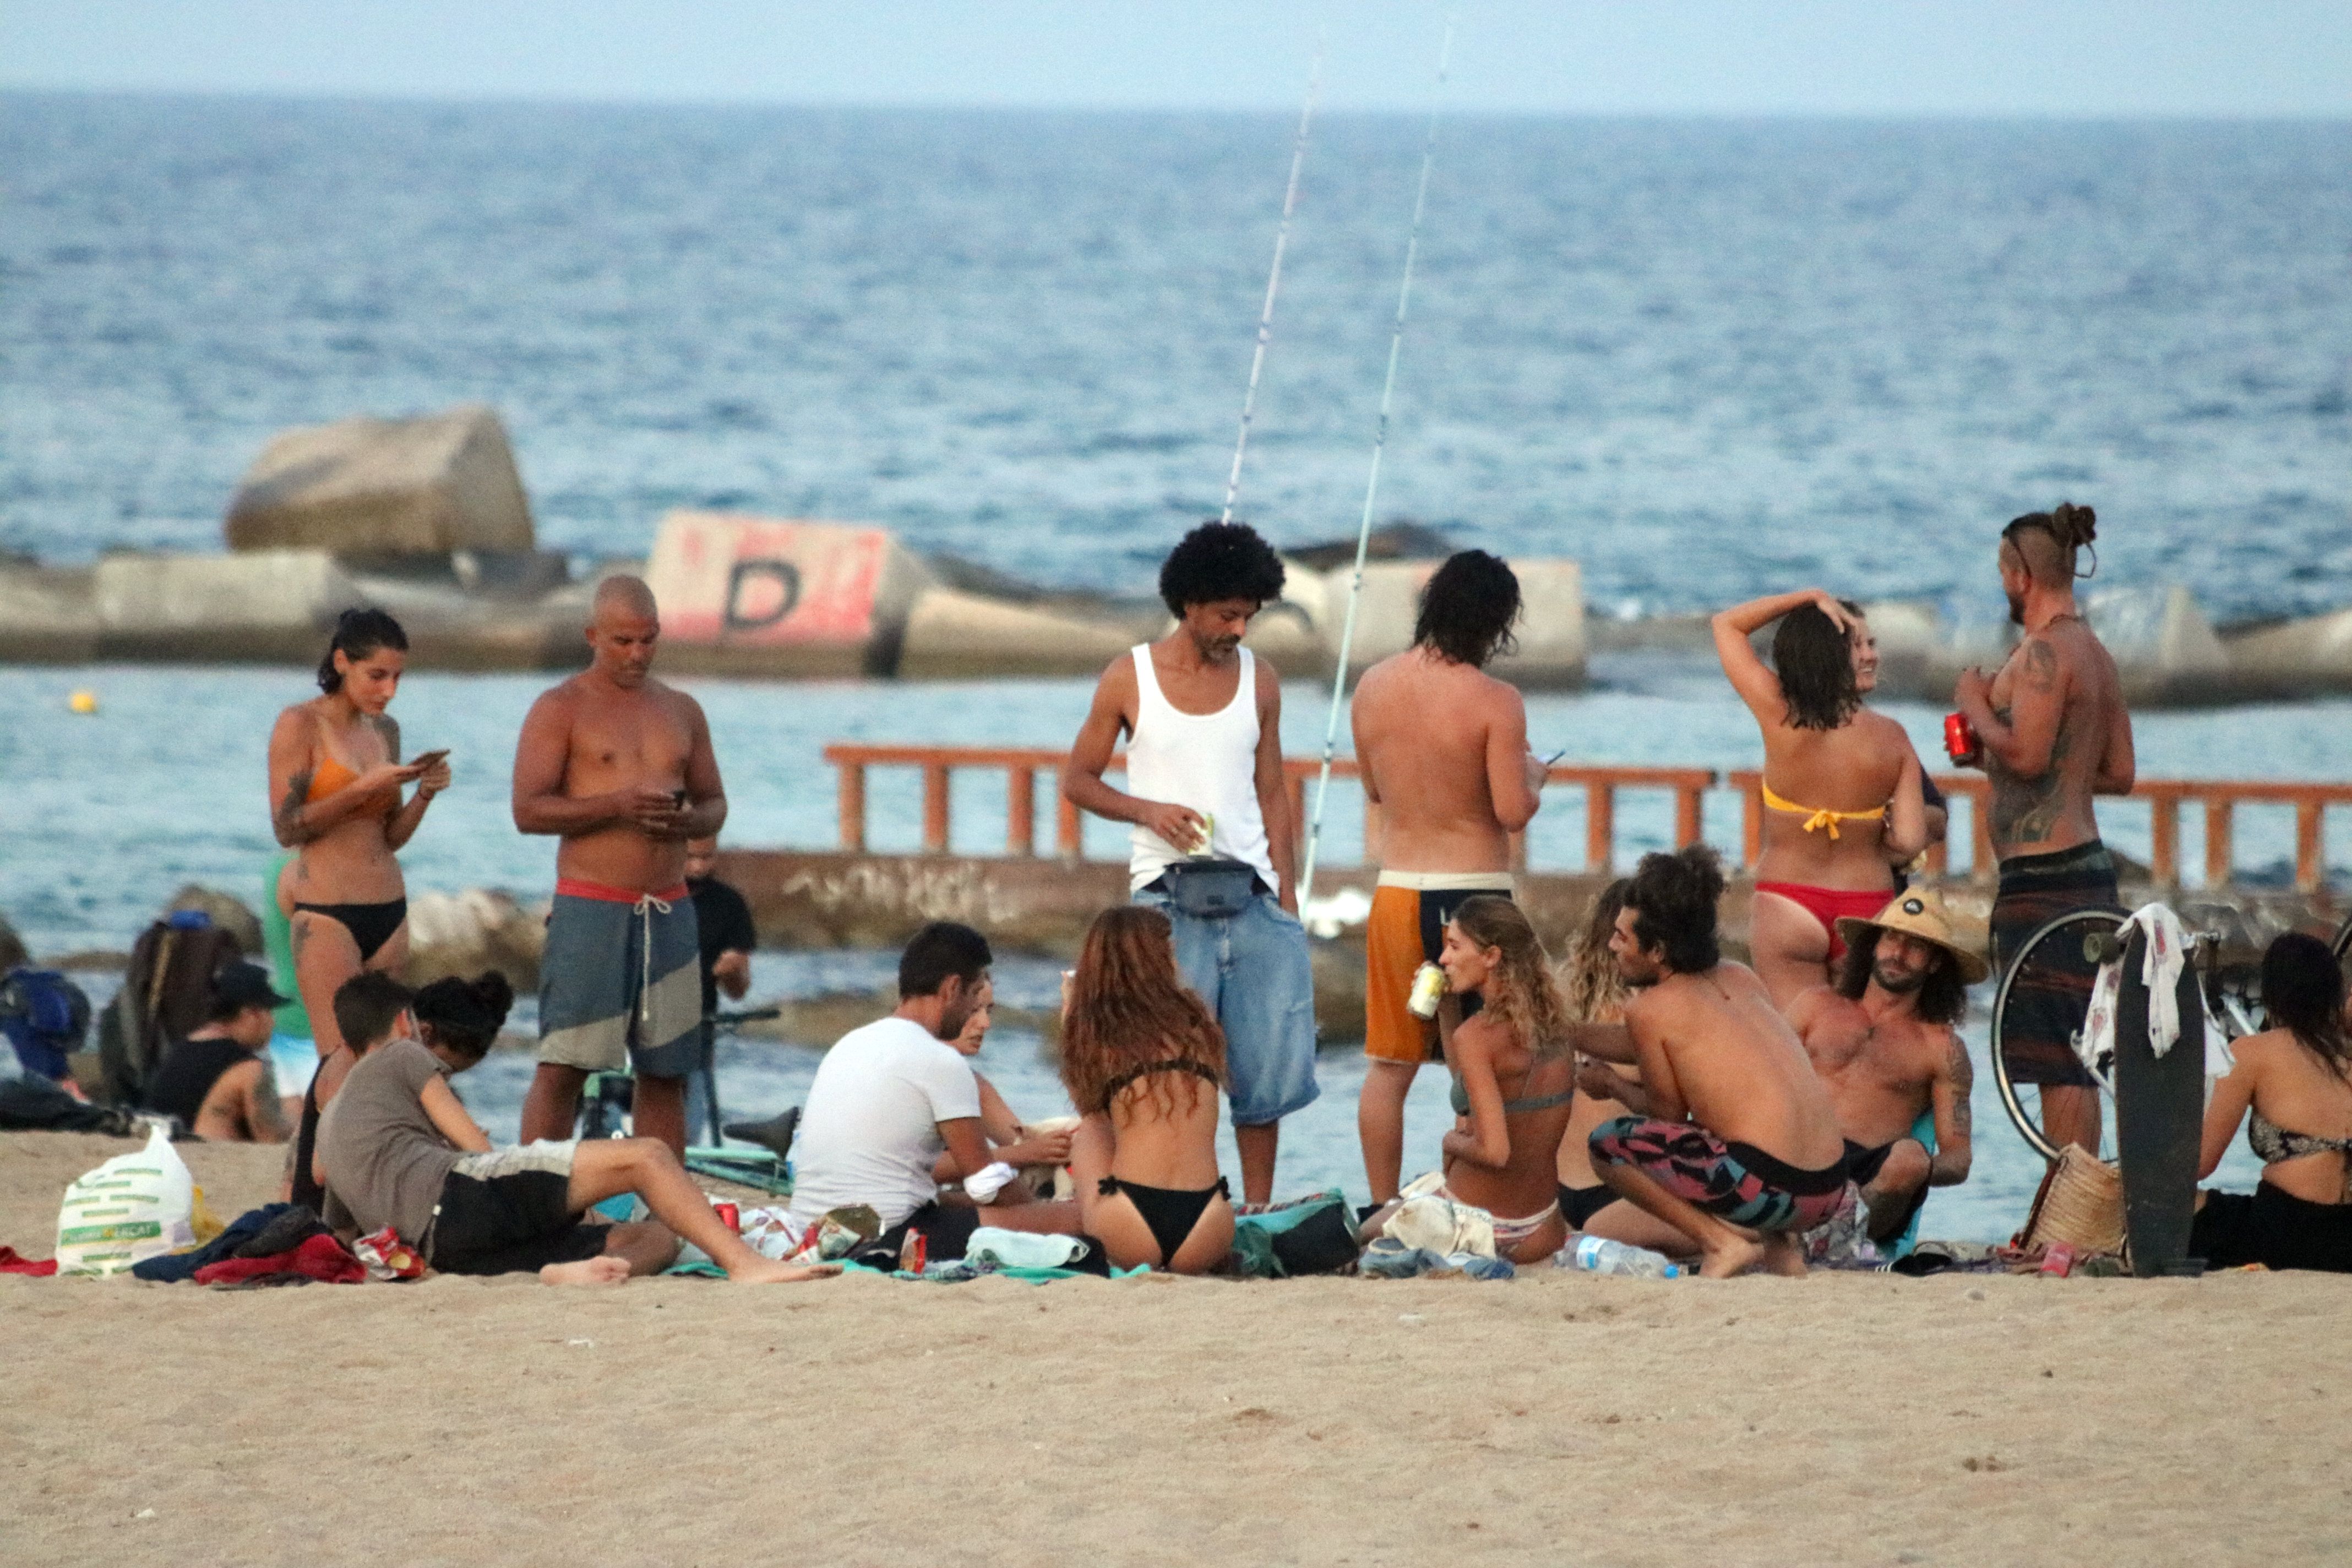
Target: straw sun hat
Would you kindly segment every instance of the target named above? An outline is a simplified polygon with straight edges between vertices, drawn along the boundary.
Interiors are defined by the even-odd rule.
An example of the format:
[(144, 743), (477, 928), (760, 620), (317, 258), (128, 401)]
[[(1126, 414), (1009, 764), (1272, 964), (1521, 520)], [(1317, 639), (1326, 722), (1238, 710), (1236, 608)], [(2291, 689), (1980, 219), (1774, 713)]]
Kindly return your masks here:
[(1906, 889), (1895, 894), (1873, 921), (1848, 916), (1839, 917), (1835, 922), (1838, 937), (1851, 948), (1874, 942), (1879, 931), (1898, 932), (1940, 947), (1955, 957), (1965, 983), (1973, 985), (1988, 978), (1990, 966), (1979, 952), (1960, 941), (1953, 920), (1939, 894), (1931, 889)]

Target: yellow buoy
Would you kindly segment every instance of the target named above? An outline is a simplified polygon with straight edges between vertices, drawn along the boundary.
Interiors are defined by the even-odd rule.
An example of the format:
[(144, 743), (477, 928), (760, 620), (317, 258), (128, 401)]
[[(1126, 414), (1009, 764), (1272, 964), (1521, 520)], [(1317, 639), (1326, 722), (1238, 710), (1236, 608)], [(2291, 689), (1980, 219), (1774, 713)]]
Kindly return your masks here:
[(94, 692), (85, 689), (73, 691), (69, 699), (69, 708), (72, 712), (82, 715), (95, 715), (99, 710), (99, 701)]

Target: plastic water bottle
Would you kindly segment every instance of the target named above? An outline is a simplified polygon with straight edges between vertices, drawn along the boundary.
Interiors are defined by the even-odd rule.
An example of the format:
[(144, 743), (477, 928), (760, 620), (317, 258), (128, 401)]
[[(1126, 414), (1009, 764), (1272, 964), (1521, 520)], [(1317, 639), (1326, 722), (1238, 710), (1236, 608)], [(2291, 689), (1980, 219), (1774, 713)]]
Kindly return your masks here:
[(1573, 1247), (1559, 1255), (1562, 1266), (1594, 1274), (1670, 1279), (1682, 1277), (1683, 1268), (1658, 1252), (1610, 1239), (1587, 1235), (1580, 1237)]

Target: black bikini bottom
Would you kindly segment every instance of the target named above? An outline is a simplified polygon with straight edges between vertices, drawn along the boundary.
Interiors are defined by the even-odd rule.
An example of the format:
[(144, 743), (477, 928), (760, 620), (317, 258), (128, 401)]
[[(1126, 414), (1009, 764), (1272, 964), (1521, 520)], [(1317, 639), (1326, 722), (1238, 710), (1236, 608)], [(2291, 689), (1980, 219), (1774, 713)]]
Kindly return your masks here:
[(358, 948), (362, 963), (368, 962), (402, 926), (408, 910), (404, 898), (380, 903), (347, 904), (294, 903), (295, 910), (310, 912), (327, 917), (345, 926)]
[(1598, 1211), (1617, 1200), (1620, 1194), (1603, 1184), (1575, 1189), (1563, 1184), (1557, 1184), (1560, 1209), (1570, 1229), (1583, 1231), (1587, 1223)]
[(1213, 1198), (1229, 1194), (1228, 1184), (1223, 1177), (1212, 1187), (1196, 1190), (1165, 1189), (1128, 1182), (1108, 1175), (1099, 1180), (1097, 1192), (1105, 1197), (1126, 1193), (1160, 1247), (1163, 1268), (1171, 1264), (1174, 1255), (1187, 1238)]

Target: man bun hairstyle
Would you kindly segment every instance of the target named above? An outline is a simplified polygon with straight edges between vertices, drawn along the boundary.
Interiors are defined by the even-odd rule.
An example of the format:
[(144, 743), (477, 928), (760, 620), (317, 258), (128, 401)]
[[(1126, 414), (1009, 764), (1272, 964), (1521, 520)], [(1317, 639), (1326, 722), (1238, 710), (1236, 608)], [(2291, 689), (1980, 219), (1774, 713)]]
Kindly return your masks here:
[(1160, 595), (1172, 615), (1181, 619), (1189, 605), (1228, 600), (1248, 600), (1264, 605), (1279, 598), (1286, 573), (1276, 552), (1255, 530), (1244, 524), (1206, 521), (1184, 536), (1165, 559), (1159, 578)]
[(1515, 574), (1502, 559), (1480, 550), (1468, 550), (1449, 556), (1422, 589), (1413, 637), (1415, 646), (1428, 647), (1450, 661), (1481, 668), (1493, 658), (1517, 651), (1512, 629), (1522, 611), (1521, 589)]
[(410, 1009), (429, 1042), (463, 1055), (478, 1057), (488, 1052), (505, 1023), (514, 997), (512, 987), (501, 972), (488, 971), (470, 981), (453, 976), (436, 980), (416, 992)]
[(902, 952), (898, 975), (898, 993), (902, 1001), (937, 995), (950, 977), (961, 978), (968, 988), (975, 985), (993, 962), (989, 942), (976, 930), (955, 921), (931, 921), (918, 931)]
[[(2028, 513), (2014, 519), (2003, 530), (2002, 538), (2013, 547), (2035, 580), (2065, 582), (2096, 574), (2095, 515), (2093, 508), (2063, 501), (2050, 511)], [(2077, 574), (2076, 565), (2078, 551), (2092, 548), (2092, 571)], [(2039, 534), (2047, 545), (2028, 542), (2027, 534)]]
[(405, 653), (410, 645), (398, 620), (379, 607), (355, 607), (341, 611), (317, 672), (317, 681), (322, 692), (332, 695), (340, 690), (344, 676), (336, 668), (335, 658), (339, 652), (352, 663), (386, 647)]
[(1801, 605), (1781, 617), (1772, 641), (1773, 661), (1787, 708), (1787, 722), (1795, 729), (1827, 731), (1842, 728), (1853, 715), (1862, 702), (1855, 681), (1851, 636), (1816, 605)]
[(1678, 974), (1708, 971), (1722, 961), (1717, 934), (1717, 910), (1726, 884), (1717, 853), (1706, 845), (1694, 845), (1673, 853), (1654, 852), (1643, 857), (1627, 888), (1623, 902), (1636, 912), (1633, 933), (1643, 951), (1663, 947), (1665, 963)]

